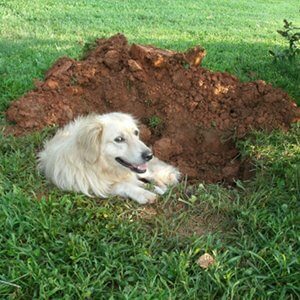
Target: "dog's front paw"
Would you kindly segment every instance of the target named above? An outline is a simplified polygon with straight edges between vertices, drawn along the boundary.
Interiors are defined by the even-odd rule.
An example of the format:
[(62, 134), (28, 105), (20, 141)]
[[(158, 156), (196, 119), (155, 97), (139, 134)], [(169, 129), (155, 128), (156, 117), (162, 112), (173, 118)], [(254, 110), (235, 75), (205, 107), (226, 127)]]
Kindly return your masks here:
[(167, 166), (169, 167), (160, 170), (154, 174), (154, 178), (157, 184), (161, 187), (162, 187), (179, 184), (178, 183), (180, 178), (180, 172), (175, 168), (171, 166)]
[(166, 183), (164, 184), (169, 185), (174, 185), (178, 184), (179, 180), (181, 176), (180, 172), (176, 168), (172, 168), (172, 169), (167, 177)]
[(157, 197), (157, 195), (156, 194), (146, 190), (142, 191), (144, 192), (139, 193), (135, 199), (139, 204), (151, 204), (155, 202)]
[(154, 192), (159, 195), (163, 195), (167, 190), (167, 186), (162, 186), (163, 185), (159, 186), (154, 186)]

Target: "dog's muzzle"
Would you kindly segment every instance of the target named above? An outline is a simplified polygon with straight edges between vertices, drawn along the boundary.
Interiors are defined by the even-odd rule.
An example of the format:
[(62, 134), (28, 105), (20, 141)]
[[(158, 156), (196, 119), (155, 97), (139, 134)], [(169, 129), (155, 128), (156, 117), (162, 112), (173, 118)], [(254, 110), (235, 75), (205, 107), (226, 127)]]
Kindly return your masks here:
[(145, 173), (147, 170), (147, 164), (146, 162), (150, 161), (153, 157), (153, 153), (150, 151), (144, 151), (141, 156), (142, 156), (142, 158), (145, 162), (146, 163), (138, 164), (132, 164), (126, 161), (119, 157), (117, 157), (114, 159), (122, 165), (128, 168), (132, 171), (140, 174)]
[(143, 152), (141, 156), (142, 156), (142, 158), (146, 161), (150, 161), (153, 157), (153, 153), (151, 151), (147, 150)]
[(146, 163), (137, 165), (135, 164), (131, 164), (125, 161), (119, 157), (118, 157), (114, 159), (122, 165), (128, 168), (132, 171), (138, 173), (145, 173), (147, 170), (147, 165)]

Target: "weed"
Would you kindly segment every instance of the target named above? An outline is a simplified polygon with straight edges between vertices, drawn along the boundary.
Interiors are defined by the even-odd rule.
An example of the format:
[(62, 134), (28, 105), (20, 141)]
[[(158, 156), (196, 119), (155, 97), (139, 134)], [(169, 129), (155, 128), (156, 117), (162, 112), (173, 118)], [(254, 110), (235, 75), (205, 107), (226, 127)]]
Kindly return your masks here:
[(160, 137), (164, 129), (165, 125), (163, 121), (159, 116), (155, 115), (154, 115), (150, 117), (149, 117), (147, 121), (147, 125), (149, 126), (151, 131), (157, 136)]
[(278, 33), (284, 38), (285, 38), (289, 45), (289, 48), (286, 49), (282, 51), (282, 50), (273, 51), (269, 50), (269, 53), (273, 56), (275, 60), (282, 60), (287, 59), (291, 61), (295, 60), (296, 54), (297, 56), (300, 52), (299, 44), (300, 38), (300, 27), (294, 26), (292, 22), (288, 22), (285, 18), (284, 22), (284, 26), (283, 30), (277, 30)]
[(155, 115), (153, 116), (151, 116), (148, 121), (148, 126), (149, 124), (150, 128), (155, 129), (157, 129), (163, 122), (161, 118), (159, 116)]
[(126, 83), (127, 90), (130, 91), (132, 90), (132, 82), (129, 80), (127, 80)]
[(144, 101), (147, 107), (151, 107), (152, 105), (152, 100), (150, 99), (145, 99), (145, 101)]
[(94, 49), (95, 47), (96, 49), (97, 44), (97, 40), (93, 39), (90, 39), (90, 41), (84, 43), (84, 46), (82, 48), (80, 57), (81, 59), (85, 59), (90, 51)]
[(78, 84), (78, 80), (76, 76), (73, 75), (70, 79), (70, 83), (72, 86), (76, 86)]

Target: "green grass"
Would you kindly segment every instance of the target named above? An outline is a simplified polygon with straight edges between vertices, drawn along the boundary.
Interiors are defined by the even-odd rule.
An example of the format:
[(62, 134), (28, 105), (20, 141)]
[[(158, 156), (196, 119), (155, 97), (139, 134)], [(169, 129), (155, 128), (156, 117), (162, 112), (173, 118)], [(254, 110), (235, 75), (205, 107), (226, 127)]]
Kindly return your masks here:
[[(7, 299), (248, 299), (300, 299), (299, 277), (299, 252), (300, 146), (300, 126), (296, 124), (290, 132), (255, 133), (245, 141), (238, 143), (242, 154), (251, 157), (257, 169), (257, 176), (249, 182), (237, 182), (236, 188), (225, 188), (219, 185), (198, 184), (192, 187), (182, 184), (162, 198), (152, 208), (140, 206), (131, 201), (115, 198), (103, 200), (87, 198), (79, 194), (60, 192), (37, 174), (35, 157), (44, 140), (53, 133), (53, 129), (21, 138), (0, 136), (0, 298)], [(297, 1), (103, 1), (31, 0), (0, 1), (0, 109), (2, 114), (11, 101), (33, 88), (32, 78), (42, 78), (44, 73), (58, 57), (64, 55), (80, 58), (85, 43), (100, 37), (122, 32), (133, 42), (152, 44), (159, 47), (183, 50), (196, 44), (204, 46), (208, 53), (203, 65), (213, 70), (228, 71), (243, 80), (263, 79), (287, 91), (300, 103), (298, 61), (291, 66), (274, 64), (267, 50), (287, 47), (284, 40), (275, 32), (282, 27), (283, 18), (300, 24)], [(215, 264), (206, 270), (200, 268), (195, 261), (206, 251), (215, 257)]]

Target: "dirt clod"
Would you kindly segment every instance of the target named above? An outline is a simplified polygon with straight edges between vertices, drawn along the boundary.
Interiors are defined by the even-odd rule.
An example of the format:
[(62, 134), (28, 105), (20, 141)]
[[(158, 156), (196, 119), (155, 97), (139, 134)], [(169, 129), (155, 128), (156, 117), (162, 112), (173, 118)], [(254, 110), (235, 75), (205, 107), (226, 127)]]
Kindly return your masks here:
[(204, 255), (201, 255), (197, 261), (197, 263), (201, 268), (206, 269), (215, 262), (215, 260), (210, 254), (206, 253), (202, 254)]
[(119, 34), (110, 38), (97, 40), (96, 47), (88, 53), (83, 60), (78, 61), (65, 57), (59, 59), (46, 73), (44, 82), (36, 81), (36, 89), (27, 93), (18, 100), (12, 103), (6, 113), (7, 120), (15, 123), (6, 130), (17, 135), (39, 130), (49, 125), (57, 125), (62, 126), (78, 115), (84, 115), (92, 112), (101, 113), (120, 111), (131, 113), (142, 121), (155, 117), (163, 122), (162, 127), (149, 128), (146, 121), (143, 126), (142, 135), (147, 143), (153, 145), (154, 153), (159, 157), (175, 165), (191, 179), (203, 180), (208, 182), (231, 181), (239, 177), (249, 169), (239, 157), (232, 138), (243, 138), (250, 130), (257, 129), (271, 130), (277, 128), (288, 129), (293, 120), (299, 119), (299, 109), (285, 92), (261, 81), (243, 83), (229, 73), (212, 72), (200, 66), (206, 50), (197, 46), (182, 53), (141, 45), (129, 45), (123, 35)]

